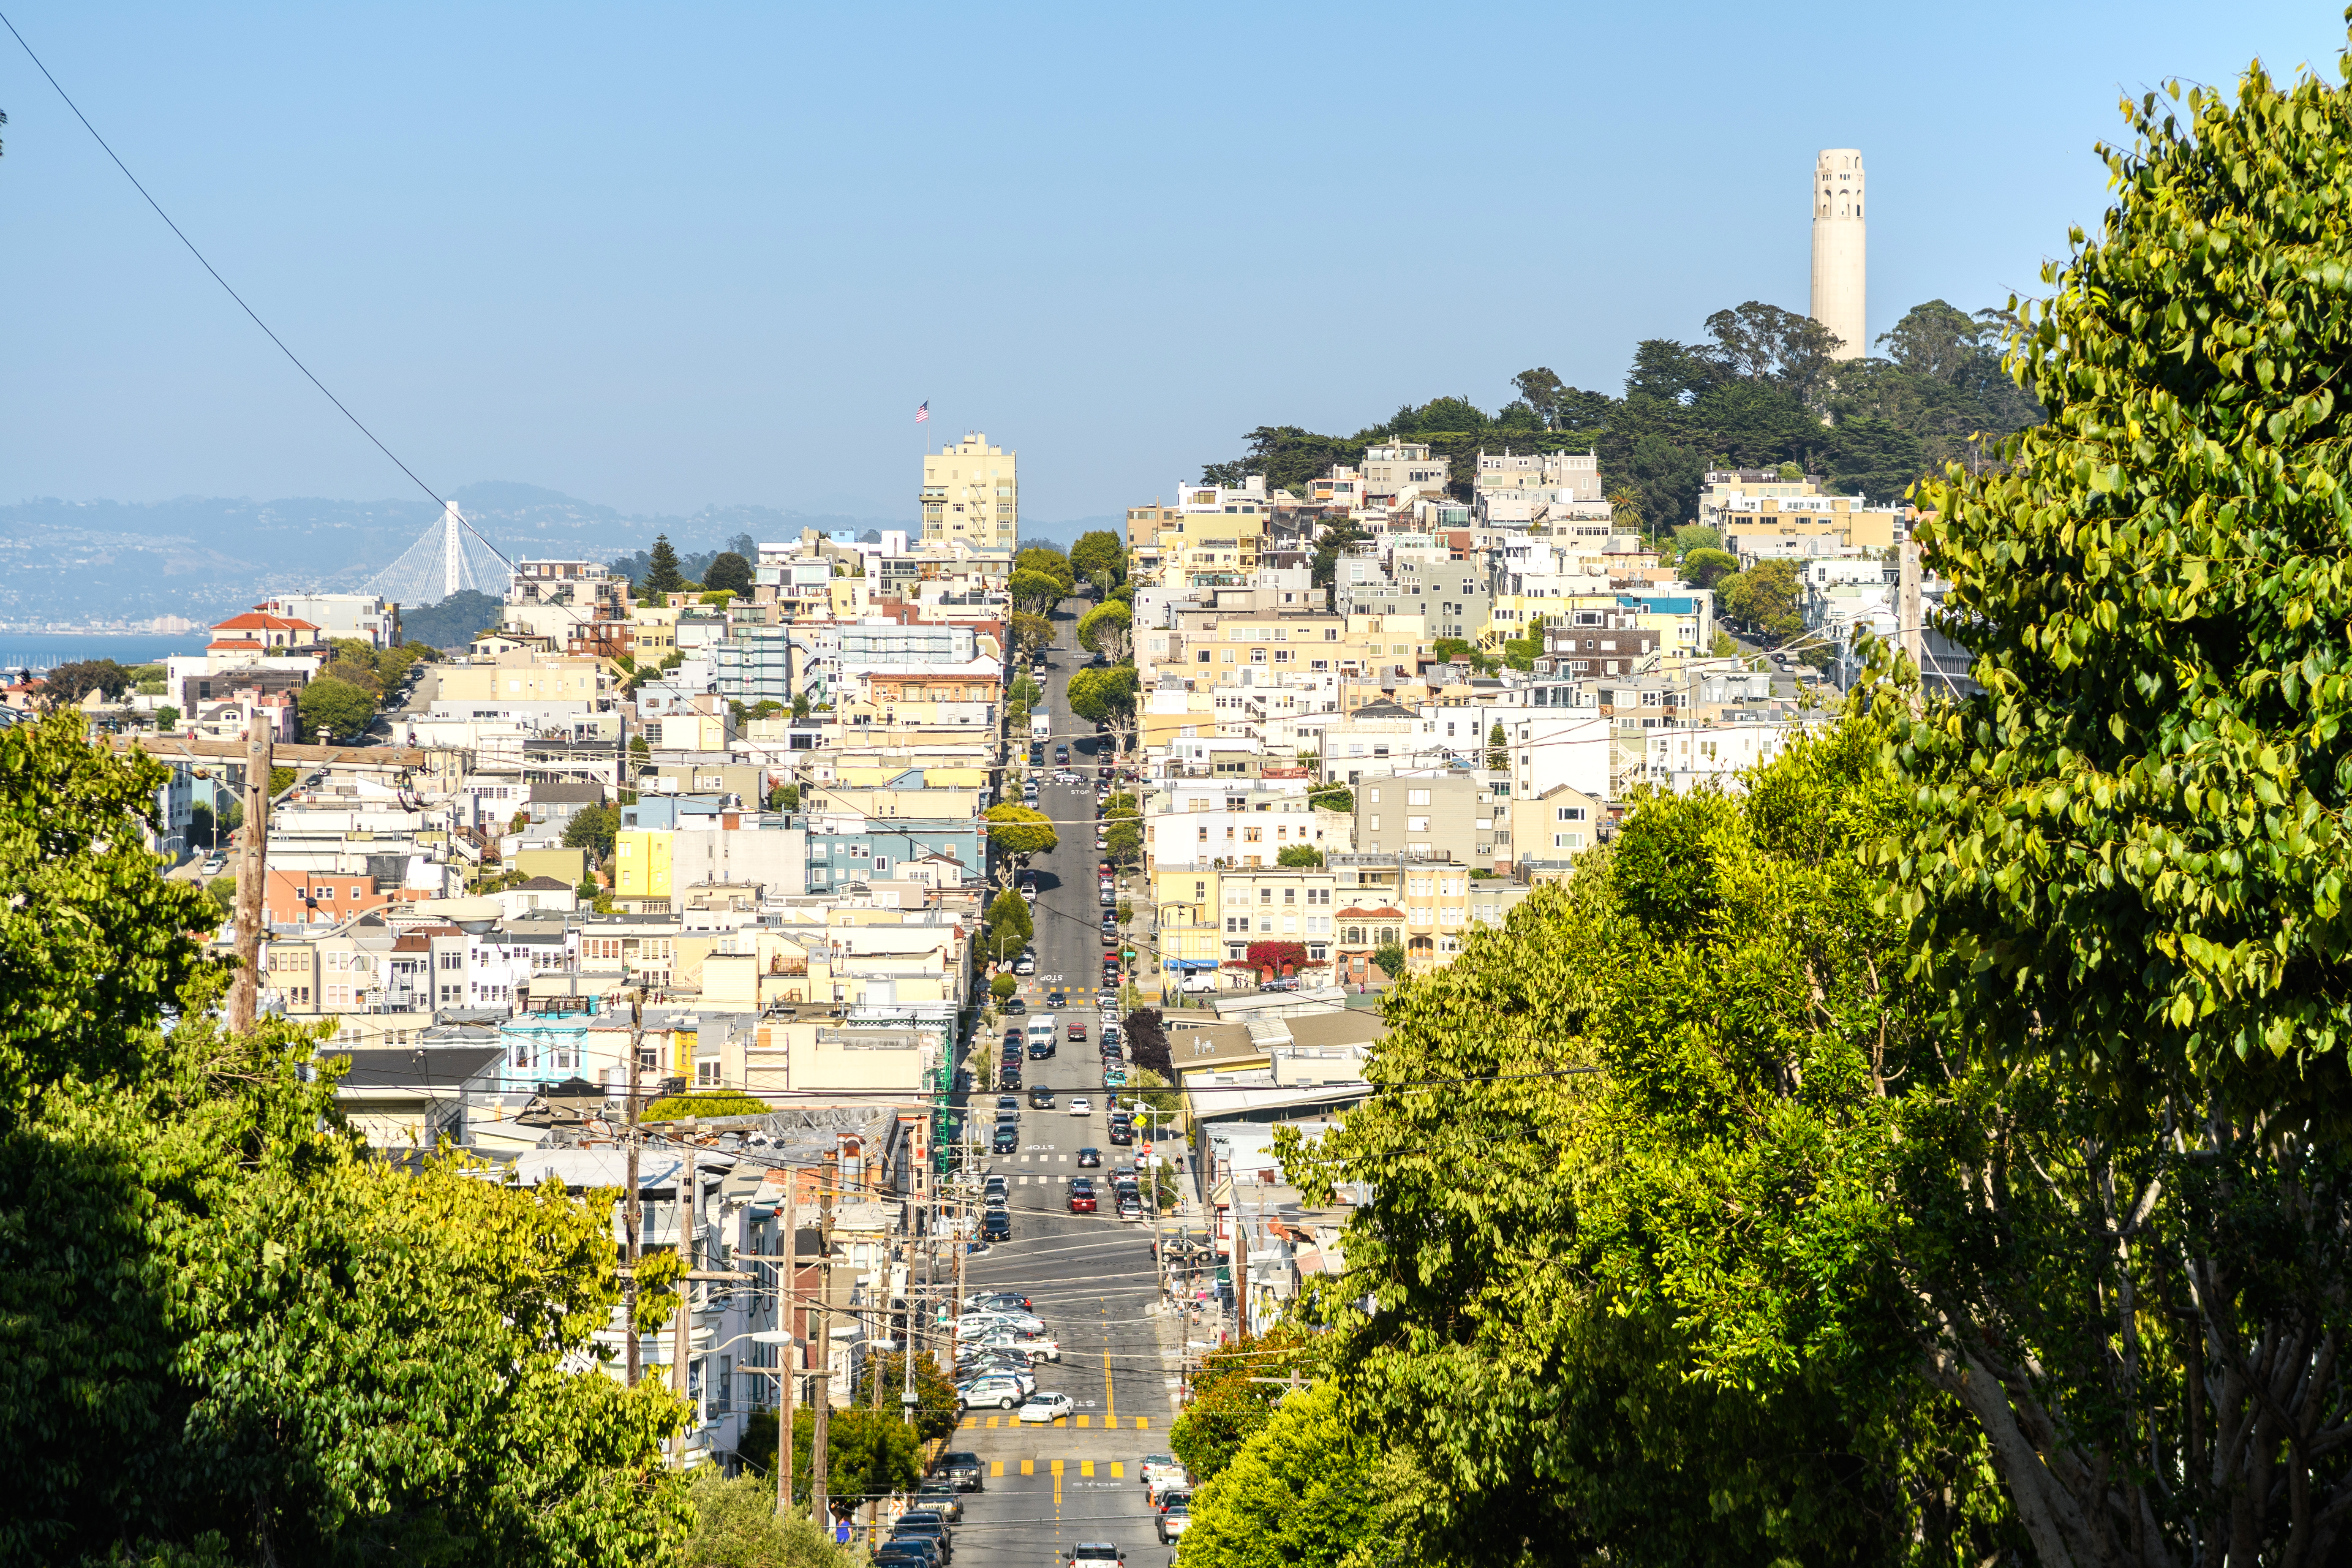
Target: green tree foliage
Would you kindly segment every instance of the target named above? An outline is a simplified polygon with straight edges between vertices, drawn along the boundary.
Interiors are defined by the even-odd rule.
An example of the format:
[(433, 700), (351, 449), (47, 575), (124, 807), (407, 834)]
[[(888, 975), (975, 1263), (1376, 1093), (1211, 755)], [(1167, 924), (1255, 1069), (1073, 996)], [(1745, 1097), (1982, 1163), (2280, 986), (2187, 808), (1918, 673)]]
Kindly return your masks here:
[(323, 673), (304, 685), (296, 702), (305, 736), (347, 741), (363, 733), (376, 714), (376, 698), (372, 689)]
[(1320, 868), (1326, 863), (1323, 852), (1313, 845), (1295, 844), (1283, 847), (1277, 853), (1276, 862), (1278, 866), (1290, 867)]
[(1101, 812), (1107, 857), (1115, 866), (1131, 866), (1139, 860), (1142, 848), (1142, 822), (1137, 798), (1133, 794), (1121, 791), (1106, 797)]
[(158, 730), (166, 731), (177, 729), (181, 717), (180, 710), (174, 705), (163, 704), (154, 709), (154, 721)]
[[(853, 1407), (833, 1411), (828, 1426), (828, 1497), (845, 1510), (870, 1497), (886, 1497), (894, 1490), (911, 1489), (920, 1477), (920, 1447), (913, 1428), (902, 1421), (896, 1407), (881, 1411)], [(747, 1468), (758, 1468), (769, 1477), (768, 1494), (772, 1508), (772, 1479), (780, 1420), (775, 1410), (761, 1410), (749, 1416), (738, 1452)], [(806, 1508), (814, 1478), (813, 1461), (814, 1414), (803, 1405), (794, 1411), (793, 1451), (794, 1458), (793, 1496)]]
[(1012, 617), (1011, 634), (1016, 648), (1024, 654), (1049, 648), (1055, 644), (1056, 637), (1055, 626), (1048, 615), (1016, 609)]
[(747, 1468), (767, 1471), (727, 1479), (716, 1466), (698, 1469), (689, 1495), (694, 1528), (682, 1561), (692, 1568), (849, 1568), (853, 1559), (834, 1543), (825, 1531), (807, 1517), (780, 1518), (775, 1511), (776, 1491), (772, 1479), (777, 1421), (772, 1413), (763, 1412), (769, 1442), (763, 1464), (745, 1442)]
[(576, 1363), (617, 1299), (607, 1195), (506, 1187), (447, 1159), (404, 1169), (370, 1156), (339, 1118), (332, 1069), (317, 1070), (310, 1033), (272, 1024), (246, 1037), (223, 1036), (210, 1014), (227, 977), (184, 932), (211, 922), (202, 893), (161, 879), (135, 833), (162, 771), (87, 747), (70, 716), (0, 734), (0, 859), (13, 883), (0, 931), (11, 1008), (0, 1032), (0, 1450), (13, 1489), (0, 1521), (0, 1562), (69, 1562), (151, 1555), (172, 1561), (328, 1562), (372, 1556), (510, 1563), (629, 1563), (676, 1548), (684, 1500), (659, 1451), (683, 1414), (665, 1391), (581, 1373)]
[(1134, 727), (1138, 689), (1138, 672), (1130, 663), (1083, 669), (1071, 674), (1066, 692), (1071, 710), (1082, 719), (1106, 726), (1111, 733), (1117, 750), (1123, 752)]
[(1336, 584), (1338, 560), (1353, 545), (1362, 542), (1365, 536), (1350, 519), (1339, 518), (1326, 525), (1318, 539), (1311, 567), (1311, 581), (1315, 585), (1328, 589)]
[(1019, 988), (1019, 980), (1008, 971), (993, 975), (990, 982), (990, 993), (997, 1001), (1002, 1002), (1012, 997)]
[(639, 589), (647, 595), (672, 594), (686, 591), (687, 580), (681, 571), (676, 551), (664, 533), (658, 535), (649, 552), (646, 571), (638, 582)]
[(1123, 580), (1127, 573), (1127, 552), (1123, 542), (1116, 532), (1105, 530), (1083, 532), (1074, 544), (1067, 559), (1076, 574), (1091, 579), (1097, 573), (1108, 572), (1115, 580)]
[(730, 1089), (667, 1096), (650, 1101), (641, 1113), (640, 1120), (650, 1121), (690, 1119), (765, 1115), (772, 1108), (766, 1101), (751, 1095)]
[(801, 809), (801, 789), (795, 782), (775, 786), (770, 793), (767, 802), (768, 810), (783, 813), (794, 813)]
[(1690, 552), (1682, 558), (1681, 570), (1684, 579), (1695, 586), (1705, 588), (1715, 588), (1722, 580), (1738, 573), (1739, 569), (1737, 557), (1720, 549), (1701, 548)]
[(37, 1094), (66, 1079), (92, 1083), (139, 1078), (163, 1052), (160, 1015), (209, 969), (184, 933), (213, 929), (219, 912), (194, 886), (160, 879), (134, 826), (156, 826), (152, 801), (168, 771), (138, 753), (118, 762), (85, 743), (78, 717), (60, 714), (0, 731), (0, 991), (10, 1002), (0, 1013), (0, 1130), (28, 1110)]
[(1032, 615), (1041, 618), (1047, 617), (1068, 591), (1069, 584), (1058, 578), (1040, 572), (1023, 569), (1013, 573), (1009, 584), (1009, 592), (1016, 613)]
[(1720, 550), (1724, 546), (1720, 531), (1715, 528), (1692, 523), (1675, 526), (1671, 532), (1671, 550), (1676, 559), (1686, 562), (1692, 553), (1703, 550)]
[(727, 592), (748, 599), (757, 582), (751, 563), (744, 555), (730, 551), (719, 553), (703, 574), (702, 582), (706, 590)]
[(1498, 721), (1493, 725), (1487, 737), (1486, 764), (1490, 771), (1506, 772), (1512, 765), (1508, 733), (1504, 724)]
[(1323, 1382), (1287, 1397), (1245, 1438), (1221, 1472), (1196, 1491), (1177, 1561), (1182, 1568), (1335, 1568), (1394, 1561), (1375, 1529), (1383, 1495), (1392, 1483), (1382, 1474), (1380, 1455), (1360, 1419), (1344, 1410), (1338, 1385)]
[(1076, 631), (1080, 647), (1100, 655), (1115, 665), (1129, 661), (1132, 649), (1132, 611), (1128, 605), (1115, 600), (1097, 605), (1080, 618)]
[(1722, 613), (1748, 626), (1769, 643), (1795, 636), (1803, 629), (1799, 595), (1798, 562), (1788, 557), (1758, 562), (1756, 565), (1718, 581), (1717, 604)]
[(76, 705), (94, 691), (109, 701), (118, 700), (130, 690), (133, 683), (129, 669), (111, 658), (71, 661), (53, 667), (42, 679), (42, 697), (51, 707)]
[(1066, 594), (1075, 584), (1076, 576), (1071, 560), (1059, 550), (1051, 546), (1032, 544), (1022, 547), (1016, 553), (1013, 563), (1014, 572), (1030, 571), (1055, 578)]
[(1372, 955), (1372, 962), (1391, 981), (1399, 979), (1405, 972), (1407, 962), (1405, 951), (1400, 943), (1391, 942), (1378, 945)]
[(1354, 791), (1343, 785), (1327, 784), (1311, 786), (1308, 797), (1310, 805), (1313, 808), (1352, 816), (1355, 810)]
[[(960, 1427), (963, 1411), (953, 1383), (940, 1371), (935, 1358), (919, 1354), (915, 1357), (916, 1436), (924, 1442), (946, 1437)], [(904, 1352), (890, 1352), (874, 1358), (859, 1389), (860, 1403), (896, 1414), (901, 1411), (907, 1368)]]
[(1267, 1424), (1286, 1389), (1282, 1385), (1255, 1379), (1286, 1377), (1297, 1370), (1304, 1380), (1316, 1374), (1320, 1346), (1307, 1331), (1295, 1324), (1278, 1323), (1262, 1336), (1244, 1335), (1207, 1353), (1192, 1377), (1187, 1404), (1170, 1433), (1171, 1447), (1197, 1482), (1214, 1479), (1234, 1458), (1244, 1443)]
[(1050, 852), (1058, 843), (1058, 837), (1050, 818), (1034, 809), (1008, 802), (993, 805), (984, 813), (991, 845), (1001, 858), (1008, 861)]
[(993, 961), (1003, 964), (1016, 956), (1034, 940), (1034, 922), (1026, 900), (1015, 889), (1008, 887), (1001, 890), (989, 906), (985, 941), (987, 952)]
[(581, 808), (566, 825), (562, 841), (565, 847), (590, 850), (592, 862), (599, 862), (613, 850), (620, 826), (619, 811), (614, 807), (606, 805), (591, 805)]
[[(1984, 1558), (2017, 1545), (1983, 1475), (1986, 1444), (1926, 1370), (1892, 1258), (1904, 1226), (1888, 1197), (1910, 1167), (1948, 1183), (1938, 1150), (1910, 1155), (1894, 1121), (1934, 1047), (1906, 1027), (1920, 1015), (1892, 996), (1891, 923), (1869, 911), (1875, 877), (1859, 854), (1903, 810), (1901, 784), (1879, 767), (1880, 734), (1856, 719), (1830, 742), (1801, 747), (1758, 776), (1739, 800), (1707, 795), (1643, 804), (1607, 854), (1587, 858), (1571, 888), (1540, 889), (1445, 969), (1402, 984), (1391, 1000), (1374, 1081), (1451, 1080), (1446, 1094), (1378, 1095), (1318, 1148), (1286, 1141), (1284, 1161), (1314, 1195), (1332, 1175), (1379, 1169), (1383, 1185), (1347, 1244), (1350, 1277), (1333, 1297), (1371, 1289), (1379, 1310), (1342, 1321), (1338, 1372), (1385, 1445), (1410, 1454), (1433, 1479), (1399, 1531), (1422, 1550), (1467, 1563), (1514, 1561), (1529, 1537), (1629, 1563)], [(1915, 1141), (1951, 1110), (1941, 1092), (1920, 1096)], [(1479, 1150), (1476, 1192), (1457, 1176)]]

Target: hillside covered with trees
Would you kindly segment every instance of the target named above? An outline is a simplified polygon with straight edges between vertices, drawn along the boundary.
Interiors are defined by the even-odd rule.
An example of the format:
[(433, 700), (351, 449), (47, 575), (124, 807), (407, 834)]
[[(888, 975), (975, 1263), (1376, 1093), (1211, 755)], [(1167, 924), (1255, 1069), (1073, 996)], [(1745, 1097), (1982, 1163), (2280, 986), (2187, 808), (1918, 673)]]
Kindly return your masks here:
[(2041, 419), (2041, 405), (2002, 370), (2000, 343), (2010, 320), (2005, 310), (1963, 311), (1937, 299), (1912, 308), (1876, 344), (1883, 356), (1840, 363), (1829, 357), (1837, 342), (1812, 320), (1755, 300), (1709, 316), (1700, 342), (1651, 340), (1639, 343), (1619, 395), (1572, 387), (1541, 366), (1514, 377), (1514, 396), (1491, 416), (1466, 396), (1440, 396), (1347, 437), (1318, 435), (1293, 426), (1263, 426), (1248, 434), (1244, 456), (1203, 468), (1202, 481), (1232, 484), (1255, 472), (1298, 494), (1334, 463), (1358, 463), (1370, 444), (1399, 437), (1425, 443), (1450, 460), (1454, 492), (1469, 496), (1478, 449), (1598, 451), (1604, 485), (1623, 512), (1654, 531), (1694, 521), (1704, 473), (1711, 467), (1775, 467), (1790, 461), (1824, 477), (1833, 488), (1885, 504), (1949, 461), (1981, 467), (2002, 437)]

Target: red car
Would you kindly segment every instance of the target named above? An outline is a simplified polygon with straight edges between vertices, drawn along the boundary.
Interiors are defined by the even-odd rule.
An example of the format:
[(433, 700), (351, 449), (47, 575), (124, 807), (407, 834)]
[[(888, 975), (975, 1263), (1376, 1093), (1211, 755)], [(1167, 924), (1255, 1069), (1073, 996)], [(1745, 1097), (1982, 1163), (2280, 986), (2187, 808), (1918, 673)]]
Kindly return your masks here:
[(1090, 1180), (1080, 1178), (1073, 1180), (1069, 1187), (1067, 1204), (1069, 1211), (1073, 1213), (1097, 1213), (1097, 1198)]
[(1066, 1025), (1067, 1038), (1074, 1043), (1084, 1043), (1087, 1038), (1087, 1026), (1083, 1022), (1072, 1021)]

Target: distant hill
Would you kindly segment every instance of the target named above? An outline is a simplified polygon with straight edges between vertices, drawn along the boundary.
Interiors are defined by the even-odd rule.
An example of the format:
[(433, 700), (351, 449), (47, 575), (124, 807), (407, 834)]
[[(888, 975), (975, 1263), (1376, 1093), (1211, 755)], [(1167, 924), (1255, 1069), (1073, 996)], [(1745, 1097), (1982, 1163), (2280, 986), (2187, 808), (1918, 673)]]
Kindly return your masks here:
[[(395, 559), (439, 514), (430, 500), (359, 501), (309, 497), (270, 500), (184, 497), (147, 504), (39, 499), (0, 507), (0, 623), (73, 622), (174, 614), (208, 621), (278, 591), (352, 591)], [(752, 506), (709, 506), (689, 515), (633, 514), (528, 484), (490, 480), (451, 491), (451, 497), (485, 536), (509, 556), (560, 555), (605, 561), (646, 548), (661, 532), (684, 554), (712, 552), (740, 533), (764, 539), (796, 537), (803, 527), (866, 531), (904, 521)]]

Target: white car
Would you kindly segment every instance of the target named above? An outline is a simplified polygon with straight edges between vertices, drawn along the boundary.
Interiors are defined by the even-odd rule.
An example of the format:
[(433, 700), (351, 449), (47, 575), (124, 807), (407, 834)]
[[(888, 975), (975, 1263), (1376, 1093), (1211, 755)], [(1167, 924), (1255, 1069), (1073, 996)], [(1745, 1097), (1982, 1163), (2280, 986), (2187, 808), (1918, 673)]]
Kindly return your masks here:
[(1164, 1474), (1181, 1478), (1185, 1473), (1181, 1463), (1171, 1454), (1154, 1454), (1145, 1456), (1140, 1462), (1139, 1469), (1141, 1481), (1149, 1489), (1156, 1477)]
[(1074, 1415), (1076, 1408), (1075, 1401), (1066, 1393), (1040, 1391), (1032, 1395), (1019, 1409), (1018, 1419), (1024, 1423), (1042, 1423)]
[(960, 1403), (966, 1407), (993, 1405), (1009, 1411), (1022, 1403), (1026, 1395), (1018, 1380), (1008, 1374), (990, 1374), (974, 1379), (959, 1389)]
[(1008, 1332), (981, 1339), (977, 1342), (981, 1348), (997, 1351), (1007, 1351), (1028, 1356), (1032, 1363), (1043, 1361), (1059, 1362), (1061, 1358), (1057, 1342), (1046, 1335), (1018, 1335)]
[(1090, 1100), (1084, 1097), (1073, 1097), (1068, 1103), (1068, 1110), (1071, 1114), (1078, 1116), (1089, 1116), (1092, 1110)]
[(1025, 1313), (965, 1313), (957, 1325), (957, 1339), (966, 1339), (1041, 1333), (1045, 1327), (1041, 1320)]
[(224, 858), (218, 855), (213, 855), (205, 861), (201, 868), (201, 875), (209, 878), (218, 875), (223, 869), (226, 863)]

